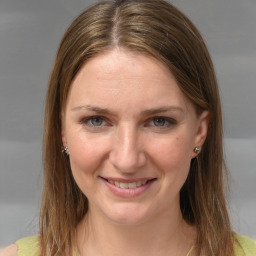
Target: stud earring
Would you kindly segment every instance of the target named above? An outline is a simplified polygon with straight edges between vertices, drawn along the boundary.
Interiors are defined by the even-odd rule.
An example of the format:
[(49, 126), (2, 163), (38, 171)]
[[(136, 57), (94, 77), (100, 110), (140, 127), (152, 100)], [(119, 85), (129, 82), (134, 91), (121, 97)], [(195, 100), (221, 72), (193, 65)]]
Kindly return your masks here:
[(70, 154), (70, 153), (68, 149), (68, 146), (64, 147), (63, 145), (62, 150), (62, 152), (66, 154), (68, 157)]
[(193, 150), (194, 153), (198, 154), (200, 152), (201, 148), (200, 146), (196, 146)]

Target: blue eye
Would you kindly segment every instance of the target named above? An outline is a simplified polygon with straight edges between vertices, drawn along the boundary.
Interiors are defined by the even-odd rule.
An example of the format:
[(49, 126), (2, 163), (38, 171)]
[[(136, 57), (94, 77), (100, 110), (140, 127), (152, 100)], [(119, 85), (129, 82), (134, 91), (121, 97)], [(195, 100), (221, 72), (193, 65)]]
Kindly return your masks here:
[(94, 129), (101, 128), (105, 126), (107, 126), (107, 122), (105, 121), (103, 117), (97, 116), (93, 116), (86, 118), (82, 120), (81, 121), (80, 123), (90, 128)]
[(153, 117), (150, 121), (148, 125), (152, 127), (152, 126), (158, 128), (167, 128), (171, 127), (177, 123), (174, 119), (166, 117), (158, 116), (160, 117)]
[(96, 117), (92, 117), (89, 121), (91, 125), (92, 124), (94, 126), (101, 126), (103, 122), (103, 119), (101, 117), (95, 116)]

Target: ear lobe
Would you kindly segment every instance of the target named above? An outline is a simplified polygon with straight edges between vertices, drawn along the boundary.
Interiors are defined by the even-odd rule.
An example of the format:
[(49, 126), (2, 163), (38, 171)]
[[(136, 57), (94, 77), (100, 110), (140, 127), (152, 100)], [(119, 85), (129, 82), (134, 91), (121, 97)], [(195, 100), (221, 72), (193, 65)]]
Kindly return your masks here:
[[(209, 111), (206, 110), (202, 112), (198, 118), (198, 125), (195, 137), (194, 147), (198, 147), (196, 146), (202, 147), (207, 136), (209, 122), (210, 118), (210, 114)], [(193, 151), (193, 156), (191, 157), (195, 157), (194, 154), (195, 154)]]

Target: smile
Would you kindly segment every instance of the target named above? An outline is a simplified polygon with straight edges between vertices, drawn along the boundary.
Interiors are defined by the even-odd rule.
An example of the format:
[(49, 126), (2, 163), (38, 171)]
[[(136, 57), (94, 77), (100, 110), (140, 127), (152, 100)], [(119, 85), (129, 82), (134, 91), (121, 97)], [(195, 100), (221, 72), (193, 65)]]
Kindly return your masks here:
[(109, 182), (111, 184), (115, 185), (117, 187), (125, 189), (132, 189), (140, 187), (143, 185), (145, 185), (148, 181), (149, 180), (145, 180), (134, 182), (120, 182), (112, 180), (109, 180), (108, 178), (107, 182)]
[(144, 178), (133, 180), (128, 180), (116, 178), (104, 177), (106, 178), (100, 177), (103, 182), (110, 191), (115, 195), (119, 197), (128, 198), (132, 198), (140, 195), (145, 193), (150, 189), (157, 179), (158, 178)]

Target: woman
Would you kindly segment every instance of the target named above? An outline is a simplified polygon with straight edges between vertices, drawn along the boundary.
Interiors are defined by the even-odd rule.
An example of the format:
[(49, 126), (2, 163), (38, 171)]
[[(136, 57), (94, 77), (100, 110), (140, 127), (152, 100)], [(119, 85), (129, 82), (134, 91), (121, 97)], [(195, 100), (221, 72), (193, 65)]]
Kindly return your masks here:
[(44, 188), (42, 200), (39, 238), (35, 237), (21, 239), (6, 249), (3, 255), (150, 255), (158, 256), (165, 255), (205, 255), (209, 256), (256, 255), (256, 245), (251, 239), (235, 235), (231, 229), (223, 189), (226, 184), (223, 179), (222, 124), (221, 109), (214, 69), (207, 49), (200, 34), (191, 22), (183, 14), (170, 4), (161, 0), (121, 0), (101, 2), (84, 11), (69, 27), (61, 42), (50, 79), (47, 95), (45, 114), (44, 145)]

